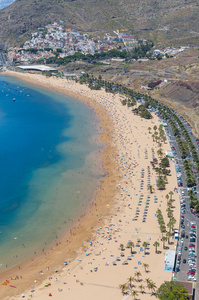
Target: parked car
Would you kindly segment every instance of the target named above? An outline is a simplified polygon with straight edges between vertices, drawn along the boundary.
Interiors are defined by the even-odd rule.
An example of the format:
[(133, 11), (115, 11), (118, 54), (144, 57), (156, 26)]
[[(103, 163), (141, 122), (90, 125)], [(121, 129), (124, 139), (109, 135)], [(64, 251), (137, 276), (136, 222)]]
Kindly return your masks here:
[(189, 275), (188, 277), (188, 281), (196, 281), (196, 278), (193, 276)]
[(190, 238), (190, 242), (195, 242), (195, 238)]

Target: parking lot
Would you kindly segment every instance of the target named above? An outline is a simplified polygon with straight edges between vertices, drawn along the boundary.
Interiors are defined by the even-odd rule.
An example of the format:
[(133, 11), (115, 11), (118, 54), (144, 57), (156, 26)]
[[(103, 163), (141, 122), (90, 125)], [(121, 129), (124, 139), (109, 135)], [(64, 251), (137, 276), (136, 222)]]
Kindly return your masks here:
[[(178, 240), (177, 245), (176, 258), (175, 269), (177, 280), (182, 281), (192, 281), (196, 282), (196, 296), (199, 289), (199, 284), (197, 281), (197, 270), (199, 266), (199, 262), (197, 260), (198, 243), (197, 236), (197, 232), (199, 224), (199, 215), (190, 207), (189, 194), (191, 190), (197, 197), (198, 191), (198, 184), (192, 187), (187, 187), (183, 163), (183, 160), (180, 153), (176, 139), (172, 132), (171, 128), (168, 126), (166, 130), (167, 135), (170, 142), (176, 168), (177, 183), (178, 185), (180, 204), (180, 220), (179, 229), (174, 230), (174, 238)], [(183, 122), (189, 132), (192, 140), (198, 151), (199, 149), (199, 140), (194, 137), (191, 131), (191, 127), (183, 119)], [(196, 178), (196, 182), (198, 181), (197, 174), (193, 160), (191, 155), (185, 159), (189, 160), (192, 166), (192, 172)]]

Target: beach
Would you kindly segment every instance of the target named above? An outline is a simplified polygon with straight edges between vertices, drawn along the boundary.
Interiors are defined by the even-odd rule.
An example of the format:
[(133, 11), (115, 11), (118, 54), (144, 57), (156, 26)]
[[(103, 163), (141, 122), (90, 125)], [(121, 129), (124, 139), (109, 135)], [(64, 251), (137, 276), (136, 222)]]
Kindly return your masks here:
[[(133, 114), (130, 108), (121, 104), (122, 95), (115, 95), (107, 93), (103, 90), (90, 90), (86, 85), (82, 85), (71, 80), (62, 79), (53, 77), (48, 78), (37, 74), (26, 74), (7, 71), (7, 75), (15, 76), (23, 80), (70, 95), (93, 107), (101, 121), (103, 131), (100, 135), (100, 139), (106, 146), (101, 155), (103, 162), (103, 167), (107, 175), (102, 179), (93, 199), (84, 214), (79, 217), (75, 225), (68, 232), (40, 257), (27, 262), (1, 275), (1, 282), (9, 278), (10, 282), (7, 286), (0, 285), (0, 292), (2, 299), (21, 299), (23, 293), (25, 298), (48, 299), (50, 293), (54, 299), (100, 299), (125, 299), (119, 286), (127, 282), (130, 276), (134, 277), (132, 289), (138, 291), (137, 299), (144, 299), (155, 298), (147, 287), (146, 279), (150, 278), (158, 288), (166, 280), (171, 280), (172, 271), (164, 271), (164, 259), (167, 250), (175, 250), (176, 245), (172, 239), (172, 243), (166, 242), (167, 249), (163, 248), (162, 237), (156, 215), (157, 209), (161, 209), (166, 225), (169, 220), (166, 213), (167, 203), (165, 196), (171, 191), (173, 192), (174, 206), (174, 216), (177, 221), (175, 227), (178, 228), (180, 214), (179, 195), (175, 190), (177, 183), (174, 163), (170, 161), (171, 176), (168, 176), (168, 182), (165, 190), (157, 190), (156, 185), (157, 175), (150, 164), (154, 157), (158, 159), (158, 144), (152, 138), (153, 127), (161, 124), (157, 116), (153, 114), (153, 119), (147, 120)], [(167, 140), (161, 147), (163, 152), (171, 150)], [(125, 247), (130, 240), (135, 244), (132, 250)], [(153, 245), (155, 241), (159, 241), (158, 254)], [(147, 187), (149, 183), (155, 188), (152, 194)], [(147, 250), (143, 245), (144, 241), (148, 243)], [(124, 249), (119, 245), (124, 244)], [(145, 222), (142, 221), (145, 214)], [(141, 292), (142, 288), (145, 293)]]

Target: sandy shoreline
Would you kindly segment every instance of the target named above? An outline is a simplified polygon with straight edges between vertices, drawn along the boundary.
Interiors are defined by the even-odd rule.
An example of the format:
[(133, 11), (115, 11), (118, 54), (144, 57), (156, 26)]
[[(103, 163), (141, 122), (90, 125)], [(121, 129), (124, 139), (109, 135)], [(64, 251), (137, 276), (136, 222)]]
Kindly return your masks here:
[[(31, 83), (65, 93), (81, 100), (94, 108), (101, 121), (100, 125), (104, 130), (100, 138), (107, 146), (102, 153), (103, 165), (108, 174), (98, 190), (95, 203), (91, 204), (85, 217), (80, 217), (77, 225), (69, 238), (69, 233), (61, 240), (59, 245), (34, 264), (13, 270), (11, 274), (17, 274), (24, 278), (11, 281), (11, 285), (16, 286), (16, 289), (9, 286), (0, 286), (0, 293), (4, 299), (18, 299), (18, 294), (25, 293), (27, 299), (30, 295), (35, 299), (47, 299), (50, 292), (55, 299), (71, 299), (78, 299), (80, 294), (82, 299), (92, 299), (95, 295), (95, 299), (110, 299), (113, 295), (115, 299), (122, 299), (122, 294), (118, 287), (137, 271), (141, 272), (143, 281), (139, 284), (135, 281), (135, 290), (139, 290), (138, 286), (142, 284), (146, 286), (145, 279), (149, 277), (159, 286), (165, 280), (170, 280), (172, 272), (164, 271), (164, 257), (166, 250), (162, 248), (161, 235), (157, 221), (154, 215), (158, 207), (162, 209), (167, 224), (165, 195), (177, 186), (174, 164), (170, 163), (172, 174), (167, 185), (167, 190), (163, 191), (155, 190), (154, 194), (148, 193), (146, 180), (150, 176), (151, 184), (155, 186), (155, 175), (150, 164), (152, 157), (152, 148), (157, 153), (157, 147), (148, 131), (148, 127), (161, 124), (156, 116), (151, 120), (145, 120), (133, 115), (129, 108), (121, 106), (119, 95), (108, 94), (104, 91), (92, 91), (87, 87), (68, 80), (49, 78), (39, 75), (15, 73), (9, 72), (10, 75), (15, 76)], [(149, 249), (150, 255), (146, 255), (135, 248), (137, 253), (128, 261), (128, 265), (122, 265), (121, 261), (115, 266), (111, 265), (116, 256), (120, 256), (119, 246), (122, 242), (125, 246), (129, 239), (136, 243), (138, 237), (143, 244), (146, 240), (150, 235), (150, 244)], [(141, 214), (137, 221), (132, 221), (141, 193), (144, 200), (150, 195), (150, 202), (146, 223), (142, 223)], [(175, 204), (174, 216), (178, 224), (179, 214), (179, 207), (178, 194), (174, 194)], [(161, 253), (156, 255), (153, 242), (159, 240)], [(145, 286), (147, 293), (138, 295), (138, 299), (149, 299), (150, 296)], [(141, 172), (144, 172), (145, 181), (142, 189), (140, 188)], [(164, 151), (171, 149), (167, 141), (162, 147)], [(149, 264), (149, 272), (144, 272), (143, 263)], [(45, 283), (50, 281), (52, 285), (47, 288), (43, 288)], [(71, 260), (67, 267), (62, 264), (65, 260)], [(126, 257), (130, 256), (130, 249), (124, 251)], [(144, 209), (145, 204), (141, 203), (140, 211)], [(7, 278), (5, 274), (1, 278), (1, 282)], [(151, 173), (147, 175), (149, 166)], [(155, 194), (158, 200), (153, 200)], [(174, 244), (168, 247), (174, 249)], [(88, 243), (92, 240), (92, 246)], [(59, 271), (54, 272), (55, 268)], [(93, 268), (97, 269), (96, 273)]]

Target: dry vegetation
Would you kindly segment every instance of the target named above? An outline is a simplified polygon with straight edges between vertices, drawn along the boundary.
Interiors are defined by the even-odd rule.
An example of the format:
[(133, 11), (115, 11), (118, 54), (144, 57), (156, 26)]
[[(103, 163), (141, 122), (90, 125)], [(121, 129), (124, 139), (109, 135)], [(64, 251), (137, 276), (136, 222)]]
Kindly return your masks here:
[(0, 11), (0, 41), (10, 40), (15, 43), (20, 43), (27, 38), (28, 33), (55, 21), (63, 20), (67, 27), (96, 34), (100, 34), (114, 30), (127, 28), (132, 31), (135, 35), (140, 37), (151, 38), (155, 43), (170, 44), (173, 40), (173, 44), (188, 44), (192, 43), (197, 44), (198, 39), (199, 25), (198, 19), (199, 13), (199, 8), (197, 0), (185, 1), (187, 0), (168, 0), (162, 1), (150, 0), (136, 0), (132, 1), (126, 0), (53, 0), (17, 0), (8, 7)]
[[(151, 61), (151, 60), (124, 62), (126, 61), (109, 61), (111, 65), (99, 64), (92, 64), (80, 62), (72, 63), (63, 68), (64, 72), (71, 73), (79, 73), (82, 71), (86, 71), (90, 74), (97, 76), (101, 75), (104, 79), (115, 82), (127, 85), (138, 92), (150, 94), (152, 97), (165, 103), (185, 117), (192, 125), (196, 133), (199, 135), (199, 58), (198, 60), (199, 50), (192, 48), (180, 54), (175, 58)], [(141, 86), (146, 86), (151, 81), (159, 80), (160, 78), (163, 82), (158, 88), (151, 91), (141, 89)], [(164, 68), (170, 69), (168, 70), (179, 74), (168, 73)], [(185, 76), (184, 80), (181, 76)], [(164, 82), (166, 78), (167, 82)]]

